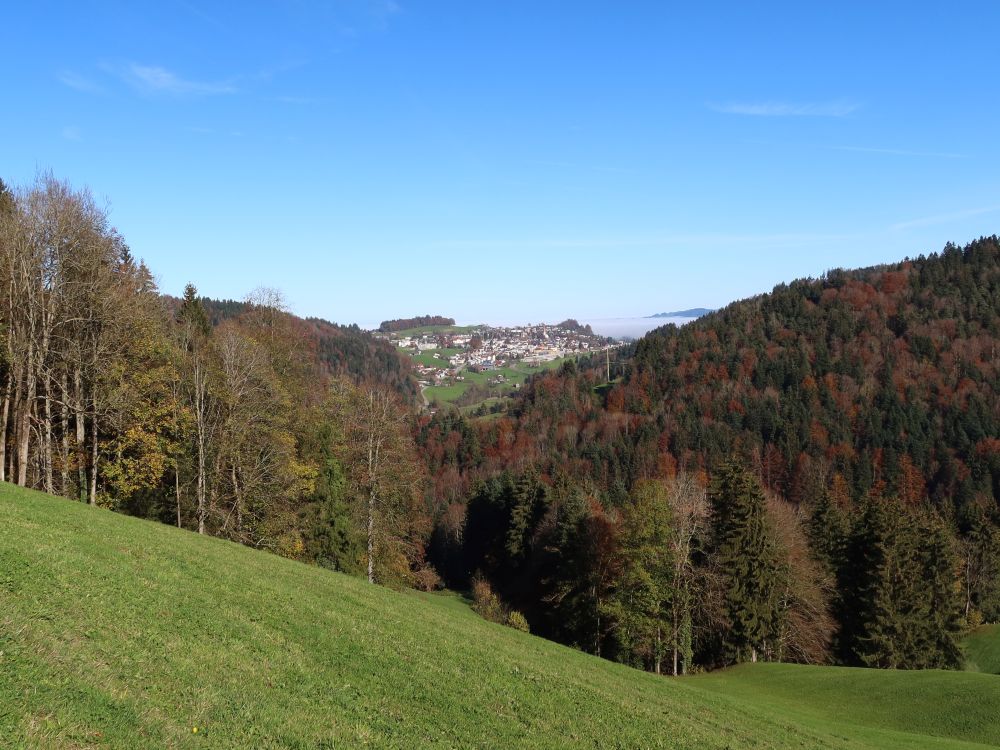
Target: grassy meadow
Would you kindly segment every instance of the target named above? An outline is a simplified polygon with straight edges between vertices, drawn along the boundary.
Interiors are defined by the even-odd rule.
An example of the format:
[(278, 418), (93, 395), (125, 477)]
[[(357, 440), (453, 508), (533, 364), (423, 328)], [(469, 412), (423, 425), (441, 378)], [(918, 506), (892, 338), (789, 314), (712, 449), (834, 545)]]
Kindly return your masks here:
[[(473, 372), (467, 369), (462, 371), (463, 381), (448, 384), (429, 386), (423, 390), (429, 402), (437, 401), (443, 404), (454, 403), (474, 384), (490, 387), (490, 397), (484, 400), (489, 401), (495, 399), (509, 397), (517, 387), (521, 387), (530, 375), (557, 368), (568, 358), (561, 358), (552, 361), (535, 364), (518, 362), (486, 372)], [(441, 363), (447, 364), (445, 359), (423, 359), (429, 352), (420, 355), (414, 359), (430, 366), (437, 366)], [(490, 386), (488, 382), (499, 375), (505, 376), (505, 382), (499, 385)], [(483, 402), (470, 405), (473, 409)], [(453, 352), (456, 350), (436, 350)]]
[(227, 542), (0, 484), (0, 746), (7, 748), (529, 748), (974, 748), (1000, 745), (1000, 677), (966, 672), (890, 672), (758, 664), (679, 680), (638, 672), (480, 619), (455, 595), (399, 592)]
[(993, 624), (980, 627), (966, 638), (963, 647), (966, 660), (965, 666), (967, 670), (995, 675), (1000, 675), (1000, 625)]

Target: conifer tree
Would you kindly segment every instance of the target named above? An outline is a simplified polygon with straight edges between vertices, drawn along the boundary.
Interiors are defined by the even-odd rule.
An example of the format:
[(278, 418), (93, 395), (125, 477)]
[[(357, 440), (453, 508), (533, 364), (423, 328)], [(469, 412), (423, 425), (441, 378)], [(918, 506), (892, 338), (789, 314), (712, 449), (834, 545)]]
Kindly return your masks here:
[(856, 527), (852, 544), (852, 555), (857, 561), (853, 578), (854, 589), (847, 597), (855, 618), (846, 633), (845, 642), (857, 663), (872, 667), (902, 669), (944, 668), (957, 666), (960, 658), (956, 640), (960, 628), (955, 558), (945, 530), (939, 520), (927, 516), (915, 517), (895, 501), (871, 500)]
[(948, 531), (940, 520), (929, 515), (922, 519), (917, 529), (919, 537), (923, 542), (920, 546), (920, 558), (925, 595), (929, 598), (928, 606), (929, 617), (925, 626), (930, 648), (924, 659), (925, 667), (956, 668), (961, 665), (961, 655), (957, 642), (962, 627), (960, 613), (960, 601), (958, 596), (956, 571), (958, 567), (953, 543)]
[(715, 473), (709, 492), (712, 537), (710, 555), (722, 578), (724, 609), (730, 626), (720, 634), (719, 655), (724, 664), (771, 657), (771, 639), (775, 633), (778, 614), (777, 591), (779, 572), (774, 542), (770, 537), (765, 515), (765, 502), (762, 490), (756, 478), (736, 463), (729, 461), (720, 466)]
[(843, 646), (845, 623), (850, 621), (852, 614), (848, 609), (850, 605), (843, 595), (843, 591), (850, 585), (851, 565), (848, 552), (849, 532), (849, 521), (846, 515), (833, 501), (829, 492), (822, 492), (819, 497), (806, 523), (806, 530), (813, 558), (819, 563), (823, 570), (836, 584), (832, 589), (829, 606), (836, 623), (832, 646), (833, 653), (843, 655), (845, 650)]

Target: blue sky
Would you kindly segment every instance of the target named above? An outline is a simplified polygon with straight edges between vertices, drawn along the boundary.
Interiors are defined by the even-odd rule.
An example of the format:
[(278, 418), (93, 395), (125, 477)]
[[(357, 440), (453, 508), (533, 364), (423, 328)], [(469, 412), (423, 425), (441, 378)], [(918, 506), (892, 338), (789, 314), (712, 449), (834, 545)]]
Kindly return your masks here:
[(693, 306), (717, 306), (829, 268), (896, 260), (1000, 231), (1000, 60), (990, 36), (1000, 25), (999, 3), (726, 3), (353, 0), (266, 2), (39, 2), (4, 9), (0, 177), (22, 185), (43, 168), (110, 201), (113, 222), (157, 274), (164, 292), (178, 294), (189, 279), (210, 296), (240, 298), (259, 284), (281, 288), (296, 312), (361, 324), (424, 313), (452, 315), (465, 323), (625, 317)]

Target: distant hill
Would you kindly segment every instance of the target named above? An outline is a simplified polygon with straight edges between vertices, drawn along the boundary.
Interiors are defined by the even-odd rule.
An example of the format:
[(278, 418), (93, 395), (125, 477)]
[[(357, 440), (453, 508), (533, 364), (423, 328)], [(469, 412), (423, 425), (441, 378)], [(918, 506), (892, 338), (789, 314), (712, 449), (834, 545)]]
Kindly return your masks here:
[(941, 671), (913, 672), (760, 664), (694, 678), (666, 679), (614, 664), (484, 620), (456, 596), (399, 592), (271, 554), (0, 483), (0, 660), (0, 743), (10, 748), (228, 748), (621, 747), (715, 749), (819, 747), (846, 750), (995, 746), (1000, 743), (1000, 681), (993, 675)]
[[(287, 313), (308, 341), (322, 372), (349, 378), (356, 383), (367, 381), (378, 382), (391, 387), (408, 401), (415, 402), (419, 395), (419, 387), (412, 373), (412, 367), (408, 358), (400, 355), (395, 346), (354, 325), (341, 325), (318, 318), (303, 319)], [(234, 300), (219, 300), (203, 297), (201, 302), (213, 327), (219, 326), (227, 320), (234, 319), (248, 312), (249, 304)], [(164, 294), (163, 299), (168, 308), (175, 313), (180, 308), (181, 299)]]
[(383, 321), (380, 325), (378, 330), (384, 333), (388, 333), (401, 331), (428, 326), (454, 326), (456, 322), (454, 318), (439, 316), (424, 315), (406, 319), (398, 319)]
[(593, 331), (591, 325), (587, 324), (581, 324), (577, 319), (569, 318), (557, 324), (556, 327), (589, 335), (593, 335)]
[(713, 309), (703, 308), (693, 308), (685, 310), (668, 312), (661, 312), (647, 317), (650, 318), (671, 318), (675, 317), (688, 318), (699, 318), (713, 312)]

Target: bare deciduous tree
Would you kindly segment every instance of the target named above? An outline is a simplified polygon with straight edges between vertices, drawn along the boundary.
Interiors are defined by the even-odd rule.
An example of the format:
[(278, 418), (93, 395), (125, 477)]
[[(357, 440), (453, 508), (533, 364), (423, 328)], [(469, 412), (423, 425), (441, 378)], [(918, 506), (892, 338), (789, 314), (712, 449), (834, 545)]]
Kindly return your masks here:
[(377, 385), (355, 388), (347, 384), (340, 384), (336, 400), (336, 407), (346, 427), (344, 450), (348, 465), (354, 469), (352, 478), (362, 503), (364, 524), (367, 542), (367, 578), (373, 584), (377, 578), (377, 559), (392, 540), (400, 541), (401, 523), (411, 508), (414, 493), (422, 477), (414, 457), (414, 450), (408, 423), (408, 412), (391, 389)]

